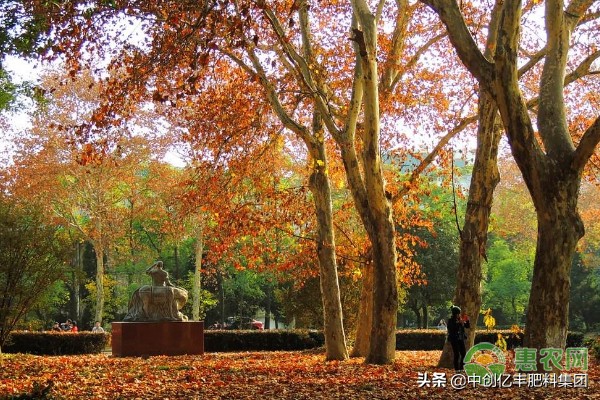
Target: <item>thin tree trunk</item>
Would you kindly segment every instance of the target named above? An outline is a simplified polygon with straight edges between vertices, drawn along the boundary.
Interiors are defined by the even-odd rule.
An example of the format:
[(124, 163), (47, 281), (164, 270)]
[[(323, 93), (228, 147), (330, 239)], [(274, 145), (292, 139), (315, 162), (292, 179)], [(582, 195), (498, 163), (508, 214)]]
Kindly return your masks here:
[(201, 224), (197, 229), (196, 235), (195, 252), (195, 259), (194, 280), (192, 296), (193, 296), (192, 313), (192, 319), (195, 321), (199, 321), (204, 315), (204, 309), (201, 313), (201, 301), (202, 279), (201, 275), (202, 273), (202, 261), (204, 246), (203, 228)]
[(82, 247), (80, 242), (75, 243), (75, 253), (73, 281), (74, 288), (75, 308), (75, 314), (78, 321), (82, 320), (81, 319), (81, 300), (80, 279), (83, 275), (82, 254)]
[(219, 294), (220, 306), (220, 323), (222, 327), (224, 327), (226, 315), (225, 317), (225, 293), (223, 283), (224, 278), (223, 277), (221, 271), (217, 270), (217, 281)]
[(322, 296), (324, 317), (324, 331), (327, 360), (344, 360), (348, 358), (343, 322), (341, 300), (338, 281), (332, 206), (330, 183), (327, 173), (327, 163), (324, 145), (321, 141), (318, 146), (318, 156), (315, 160), (314, 168), (310, 178), (310, 189), (313, 195), (318, 225), (317, 251), (320, 269), (320, 284)]
[(179, 249), (178, 245), (177, 243), (174, 247), (174, 258), (175, 264), (174, 273), (174, 277), (176, 281), (180, 278), (180, 268)]
[(271, 285), (269, 282), (267, 285), (266, 295), (267, 297), (266, 301), (265, 314), (265, 318), (264, 329), (268, 330), (269, 328), (270, 330), (271, 316), (272, 292), (272, 290)]
[(104, 249), (99, 245), (95, 245), (94, 248), (96, 256), (96, 300), (95, 321), (99, 321), (102, 323), (103, 316), (104, 300)]

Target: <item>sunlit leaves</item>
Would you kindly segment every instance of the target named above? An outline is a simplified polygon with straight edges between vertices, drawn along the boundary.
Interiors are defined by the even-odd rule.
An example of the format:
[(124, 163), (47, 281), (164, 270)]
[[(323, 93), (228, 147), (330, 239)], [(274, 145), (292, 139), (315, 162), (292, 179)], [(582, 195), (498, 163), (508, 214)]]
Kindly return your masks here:
[[(48, 387), (48, 394), (59, 398), (74, 399), (153, 398), (219, 398), (252, 399), (266, 397), (274, 399), (304, 398), (309, 399), (365, 399), (370, 398), (393, 399), (404, 398), (455, 399), (492, 397), (505, 400), (528, 397), (561, 399), (588, 398), (593, 395), (593, 388), (581, 389), (551, 387), (533, 388), (526, 385), (498, 388), (487, 388), (477, 384), (458, 391), (449, 384), (453, 371), (436, 367), (440, 351), (407, 351), (396, 353), (396, 361), (390, 366), (366, 366), (360, 358), (344, 362), (323, 362), (323, 355), (317, 352), (294, 352), (207, 354), (203, 356), (153, 357), (145, 358), (115, 358), (105, 355), (56, 357), (43, 357), (19, 354), (15, 355), (0, 355), (0, 392), (9, 396), (33, 393), (35, 385), (40, 390)], [(419, 388), (418, 375), (426, 372), (431, 376), (435, 372), (444, 374), (448, 381), (443, 387), (424, 386)], [(596, 382), (600, 377), (597, 363), (591, 358), (588, 373), (590, 382)], [(512, 351), (508, 358), (507, 373), (514, 373)]]

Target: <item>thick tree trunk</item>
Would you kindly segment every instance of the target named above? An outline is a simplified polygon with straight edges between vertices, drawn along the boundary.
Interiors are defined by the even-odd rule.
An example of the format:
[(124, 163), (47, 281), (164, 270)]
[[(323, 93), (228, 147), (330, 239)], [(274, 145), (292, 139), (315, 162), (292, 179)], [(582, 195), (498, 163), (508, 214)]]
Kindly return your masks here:
[[(380, 149), (380, 132), (379, 85), (377, 50), (377, 19), (364, 0), (352, 0), (352, 7), (359, 26), (353, 28), (353, 38), (357, 61), (355, 76), (356, 82), (353, 88), (351, 121), (344, 135), (334, 135), (342, 154), (349, 184), (357, 210), (365, 227), (372, 247), (373, 261), (373, 302), (369, 352), (364, 362), (375, 364), (388, 364), (393, 362), (395, 358), (398, 299), (396, 271), (396, 255), (395, 232), (390, 201), (385, 190)], [(364, 117), (364, 125), (359, 131), (362, 141), (362, 177), (356, 150), (354, 133), (358, 104), (362, 104)]]
[(531, 290), (528, 308), (524, 341), (525, 346), (538, 349), (551, 347), (556, 348), (565, 348), (567, 338), (571, 265), (577, 243), (584, 233), (584, 228), (576, 208), (578, 196), (579, 180), (576, 176), (564, 181), (556, 173), (547, 175), (558, 179), (551, 183), (547, 182), (538, 186), (547, 189), (544, 204), (536, 204), (538, 223), (538, 236)]
[(384, 196), (383, 200), (387, 203), (385, 215), (379, 216), (376, 227), (375, 236), (369, 235), (374, 246), (373, 257), (374, 261), (373, 296), (373, 315), (369, 353), (365, 361), (374, 364), (388, 364), (393, 362), (395, 358), (396, 342), (396, 329), (398, 306), (398, 300), (396, 270), (396, 255), (394, 226), (391, 217), (391, 210), (387, 201)]
[(344, 360), (348, 358), (348, 354), (343, 326), (343, 318), (337, 271), (336, 257), (330, 182), (326, 172), (327, 168), (325, 150), (322, 142), (319, 147), (319, 157), (315, 159), (314, 170), (310, 177), (310, 188), (313, 195), (318, 226), (317, 252), (320, 270), (320, 285), (322, 296), (324, 319), (324, 331), (327, 360)]
[(600, 120), (596, 120), (583, 134), (578, 145), (574, 145), (569, 128), (564, 98), (565, 71), (568, 61), (571, 33), (592, 5), (592, 1), (574, 1), (565, 6), (562, 1), (548, 0), (545, 9), (546, 42), (543, 68), (539, 83), (540, 92), (535, 131), (525, 100), (519, 87), (519, 55), (522, 14), (522, 3), (502, 1), (497, 41), (492, 62), (480, 52), (462, 17), (461, 10), (456, 2), (431, 0), (421, 0), (436, 11), (448, 29), (450, 39), (460, 58), (486, 91), (493, 95), (501, 115), (512, 153), (522, 173), (536, 208), (538, 223), (538, 235), (533, 280), (528, 309), (524, 341), (526, 346), (538, 349), (546, 347), (565, 347), (569, 296), (569, 273), (576, 244), (583, 235), (584, 229), (576, 208), (581, 176), (583, 169), (600, 141)]
[(372, 306), (369, 310), (360, 309), (370, 315), (358, 317), (371, 323), (369, 337), (369, 349), (365, 359), (365, 363), (380, 364), (391, 364), (395, 358), (398, 299), (396, 271), (396, 250), (394, 225), (392, 220), (391, 205), (385, 194), (385, 188), (381, 168), (381, 161), (379, 157), (378, 140), (370, 139), (372, 147), (365, 149), (364, 160), (364, 169), (369, 170), (369, 178), (362, 179), (357, 155), (354, 147), (354, 143), (346, 138), (338, 142), (354, 203), (371, 243), (372, 251), (372, 273), (371, 282), (364, 282), (365, 288), (369, 288), (372, 281), (371, 302)]

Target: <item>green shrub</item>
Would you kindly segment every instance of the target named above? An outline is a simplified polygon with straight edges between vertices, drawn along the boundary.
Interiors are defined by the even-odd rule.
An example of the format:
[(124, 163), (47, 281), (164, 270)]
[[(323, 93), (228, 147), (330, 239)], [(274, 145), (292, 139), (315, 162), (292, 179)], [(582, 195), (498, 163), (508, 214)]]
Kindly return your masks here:
[(63, 355), (86, 354), (100, 354), (109, 342), (110, 335), (106, 333), (102, 334), (87, 332), (76, 333), (64, 332), (21, 332), (17, 331), (10, 334), (6, 343), (1, 350), (7, 353), (27, 353), (39, 355)]

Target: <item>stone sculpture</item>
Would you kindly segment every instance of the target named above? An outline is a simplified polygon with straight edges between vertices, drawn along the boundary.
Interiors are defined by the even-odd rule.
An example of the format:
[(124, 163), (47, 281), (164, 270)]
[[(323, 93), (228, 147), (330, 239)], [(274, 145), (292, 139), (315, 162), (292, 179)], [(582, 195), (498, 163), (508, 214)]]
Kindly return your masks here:
[(168, 272), (164, 270), (162, 261), (158, 261), (146, 270), (146, 274), (150, 275), (152, 279), (152, 285), (145, 285), (137, 289), (133, 294), (128, 307), (128, 312), (124, 319), (127, 322), (171, 321), (187, 321), (187, 317), (180, 312), (187, 301), (188, 297), (187, 290), (172, 285), (168, 276)]

